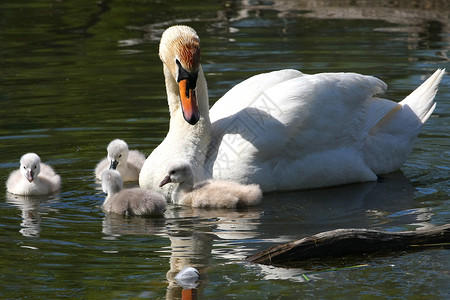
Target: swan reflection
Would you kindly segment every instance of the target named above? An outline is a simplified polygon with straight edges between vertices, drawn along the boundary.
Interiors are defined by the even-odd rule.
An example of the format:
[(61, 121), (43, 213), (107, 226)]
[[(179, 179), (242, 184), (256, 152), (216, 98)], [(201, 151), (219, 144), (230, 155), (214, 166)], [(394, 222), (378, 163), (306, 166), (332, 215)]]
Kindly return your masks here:
[(49, 205), (59, 201), (59, 196), (50, 196), (46, 195), (40, 196), (29, 196), (17, 195), (6, 193), (6, 202), (15, 206), (21, 210), (21, 218), (22, 216), (21, 228), (19, 231), (23, 236), (28, 237), (39, 237), (41, 231), (42, 215), (44, 215), (51, 211), (57, 211)]
[[(261, 206), (240, 210), (218, 209), (203, 209), (169, 204), (163, 218), (128, 218), (113, 214), (105, 216), (103, 222), (103, 233), (115, 238), (121, 235), (136, 234), (158, 235), (169, 239), (170, 245), (161, 249), (161, 257), (168, 256), (170, 267), (166, 275), (168, 283), (166, 299), (179, 299), (183, 289), (176, 281), (175, 276), (187, 266), (195, 268), (199, 271), (200, 277), (197, 291), (200, 299), (209, 280), (207, 272), (222, 265), (211, 265), (211, 260), (222, 260), (226, 263), (242, 263), (248, 255), (265, 249), (274, 244), (295, 240), (324, 231), (340, 228), (364, 228), (390, 230), (404, 230), (405, 226), (414, 228), (430, 226), (431, 210), (424, 208), (418, 208), (414, 197), (415, 189), (401, 171), (383, 176), (376, 182), (356, 184), (324, 189), (283, 193), (265, 194)], [(248, 264), (248, 268), (257, 268), (263, 277), (269, 279), (275, 278), (296, 281), (304, 281), (299, 274), (308, 270), (292, 269), (288, 273), (287, 269)], [(320, 275), (314, 275), (314, 279), (320, 279)]]

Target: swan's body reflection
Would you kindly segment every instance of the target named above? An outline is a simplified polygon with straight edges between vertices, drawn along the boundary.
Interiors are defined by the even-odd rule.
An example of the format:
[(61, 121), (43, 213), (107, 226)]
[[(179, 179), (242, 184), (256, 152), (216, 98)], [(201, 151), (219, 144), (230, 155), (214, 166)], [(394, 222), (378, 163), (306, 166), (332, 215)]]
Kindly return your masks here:
[(46, 195), (40, 196), (31, 196), (17, 195), (6, 193), (6, 202), (11, 204), (17, 207), (21, 210), (21, 218), (22, 216), (21, 228), (19, 231), (23, 236), (30, 237), (39, 237), (41, 230), (42, 215), (56, 209), (50, 207), (49, 204), (59, 201), (59, 196), (50, 196)]
[[(248, 255), (267, 248), (275, 243), (285, 242), (302, 238), (309, 235), (328, 230), (356, 227), (389, 230), (402, 230), (409, 225), (416, 227), (428, 225), (431, 214), (428, 209), (417, 208), (417, 204), (414, 199), (414, 188), (408, 180), (400, 171), (383, 177), (379, 181), (318, 190), (303, 191), (286, 193), (265, 194), (261, 206), (247, 210), (202, 209), (169, 205), (164, 219), (137, 219), (132, 222), (118, 215), (116, 220), (105, 216), (103, 232), (110, 235), (125, 234), (158, 234), (170, 238), (170, 259), (170, 269), (167, 273), (168, 285), (166, 299), (179, 299), (183, 289), (176, 283), (174, 276), (186, 266), (193, 266), (200, 271), (200, 283), (198, 290), (200, 298), (208, 280), (207, 274), (208, 268), (215, 267), (210, 265), (211, 256), (228, 261), (241, 261)], [(280, 272), (275, 268), (260, 267), (260, 272), (269, 278), (278, 278)], [(298, 280), (297, 276), (291, 280)]]

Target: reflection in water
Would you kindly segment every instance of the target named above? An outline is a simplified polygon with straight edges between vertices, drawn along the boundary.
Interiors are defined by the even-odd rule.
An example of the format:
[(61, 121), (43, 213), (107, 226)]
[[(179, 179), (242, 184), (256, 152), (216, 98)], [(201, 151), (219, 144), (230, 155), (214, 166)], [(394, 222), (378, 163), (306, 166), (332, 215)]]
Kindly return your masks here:
[[(200, 276), (200, 284), (198, 288), (199, 295), (201, 295), (208, 281), (207, 270), (210, 265), (209, 261), (213, 254), (216, 256), (229, 259), (232, 258), (236, 259), (235, 255), (229, 254), (236, 249), (231, 248), (225, 251), (213, 249), (217, 247), (223, 247), (223, 244), (215, 244), (213, 241), (223, 239), (237, 241), (243, 241), (251, 239), (257, 235), (256, 229), (257, 229), (261, 212), (259, 208), (254, 208), (242, 210), (212, 209), (203, 209), (188, 207), (173, 207), (167, 210), (166, 216), (168, 219), (169, 238), (171, 242), (170, 251), (170, 269), (167, 273), (167, 279), (169, 283), (166, 296), (167, 299), (173, 299), (182, 292), (175, 279), (174, 276), (187, 266), (192, 266), (199, 270)], [(240, 254), (238, 259), (242, 259), (245, 255)], [(239, 252), (245, 251), (241, 248)]]
[(116, 236), (127, 235), (139, 234), (148, 235), (157, 234), (161, 232), (161, 228), (164, 228), (166, 222), (164, 218), (131, 217), (127, 217), (122, 215), (112, 213), (110, 214), (105, 214), (102, 223), (102, 232), (107, 235), (112, 237)]
[[(207, 274), (211, 257), (221, 258), (227, 261), (242, 261), (247, 256), (277, 243), (290, 241), (323, 231), (336, 229), (335, 224), (340, 224), (341, 228), (381, 228), (389, 230), (404, 230), (405, 225), (417, 228), (430, 225), (431, 212), (427, 209), (417, 208), (414, 199), (414, 189), (408, 179), (400, 172), (385, 175), (376, 182), (371, 182), (324, 189), (283, 193), (266, 194), (260, 207), (243, 210), (209, 209), (202, 209), (169, 205), (164, 218), (155, 219), (147, 218), (127, 218), (114, 214), (106, 215), (103, 221), (103, 233), (112, 236), (131, 234), (155, 234), (169, 237), (170, 247), (162, 251), (170, 251), (169, 261), (170, 267), (166, 275), (168, 283), (166, 299), (178, 299), (182, 293), (182, 288), (175, 279), (175, 275), (188, 266), (199, 269), (200, 279), (197, 292), (201, 296), (208, 282)], [(267, 279), (288, 279), (294, 281), (305, 281), (300, 275), (306, 270), (252, 265), (251, 268), (260, 268), (259, 272)], [(314, 279), (319, 279), (320, 275), (313, 275)]]
[[(284, 208), (275, 213), (283, 221), (279, 223), (274, 221), (268, 222), (261, 222), (259, 230), (265, 236), (264, 243), (258, 243), (258, 251), (264, 250), (275, 243), (284, 243), (322, 232), (337, 229), (334, 224), (340, 224), (341, 228), (365, 228), (398, 231), (415, 228), (419, 229), (435, 226), (430, 223), (432, 214), (428, 208), (414, 208), (418, 205), (414, 200), (414, 188), (402, 172), (398, 172), (386, 175), (377, 182), (371, 182), (317, 190), (305, 191), (285, 194), (281, 193), (266, 196), (263, 203), (269, 209), (277, 204), (281, 204)], [(306, 281), (301, 275), (306, 271), (298, 268), (288, 269), (270, 266), (256, 265), (265, 279), (288, 279), (294, 281)], [(321, 274), (308, 275), (308, 279), (321, 279)]]
[(49, 204), (59, 201), (59, 196), (49, 197), (48, 195), (42, 196), (30, 196), (16, 195), (6, 192), (6, 202), (11, 204), (17, 207), (22, 211), (21, 215), (22, 219), (21, 225), (22, 227), (19, 231), (23, 236), (30, 237), (39, 237), (41, 230), (42, 214), (46, 214), (50, 211), (57, 211), (49, 206)]

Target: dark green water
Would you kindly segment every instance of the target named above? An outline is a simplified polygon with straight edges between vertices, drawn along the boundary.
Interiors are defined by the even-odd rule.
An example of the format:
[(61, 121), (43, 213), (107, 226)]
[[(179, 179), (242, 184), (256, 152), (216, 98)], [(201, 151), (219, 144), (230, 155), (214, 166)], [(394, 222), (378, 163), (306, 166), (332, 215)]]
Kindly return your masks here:
[[(133, 148), (148, 154), (158, 145), (167, 131), (168, 115), (162, 69), (157, 53), (160, 34), (170, 25), (183, 23), (195, 27), (202, 40), (202, 62), (207, 78), (212, 102), (241, 80), (260, 72), (284, 68), (297, 68), (306, 73), (349, 71), (375, 75), (389, 84), (388, 98), (401, 100), (437, 68), (449, 68), (450, 30), (450, 9), (446, 1), (398, 2), (398, 6), (360, 6), (342, 1), (330, 8), (326, 1), (270, 2), (241, 3), (234, 1), (174, 1), (169, 5), (155, 1), (9, 1), (0, 2), (0, 181), (5, 182), (10, 172), (17, 168), (20, 155), (35, 151), (63, 177), (63, 189), (58, 195), (28, 198), (8, 195), (2, 183), (0, 206), (0, 298), (53, 298), (124, 299), (134, 298), (181, 299), (181, 288), (172, 280), (175, 273), (185, 265), (196, 266), (201, 272), (199, 299), (260, 299), (378, 297), (448, 298), (450, 293), (450, 253), (448, 249), (435, 249), (311, 262), (297, 268), (287, 269), (262, 266), (245, 262), (244, 257), (273, 245), (327, 230), (354, 227), (401, 231), (450, 223), (450, 195), (450, 92), (448, 75), (444, 78), (437, 96), (438, 105), (433, 116), (424, 127), (414, 149), (402, 171), (379, 182), (312, 191), (266, 195), (260, 207), (244, 211), (204, 210), (169, 206), (164, 219), (106, 217), (100, 209), (104, 196), (92, 173), (96, 163), (106, 155), (106, 146), (113, 138), (123, 138)], [(360, 264), (368, 266), (329, 272), (320, 271)]]

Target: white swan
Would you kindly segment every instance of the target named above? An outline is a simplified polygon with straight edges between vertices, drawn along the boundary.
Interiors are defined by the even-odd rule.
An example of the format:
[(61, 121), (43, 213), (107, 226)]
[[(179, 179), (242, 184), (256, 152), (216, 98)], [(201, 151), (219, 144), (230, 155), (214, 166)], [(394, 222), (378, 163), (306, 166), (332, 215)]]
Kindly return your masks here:
[(20, 168), (11, 173), (6, 183), (7, 191), (13, 194), (22, 195), (46, 195), (58, 191), (61, 187), (61, 177), (55, 173), (51, 166), (41, 163), (40, 157), (34, 153), (27, 153), (22, 156), (20, 160)]
[[(414, 141), (421, 127), (435, 109), (434, 95), (445, 70), (438, 70), (425, 82), (400, 103), (377, 97), (387, 89), (386, 84), (377, 78), (353, 73), (326, 73), (307, 75), (295, 70), (284, 70), (256, 75), (238, 84), (223, 96), (209, 111), (207, 85), (200, 62), (200, 41), (194, 30), (186, 26), (174, 26), (167, 29), (161, 38), (159, 54), (163, 63), (166, 87), (171, 118), (169, 131), (165, 139), (148, 157), (141, 171), (139, 182), (142, 187), (155, 188), (168, 161), (175, 158), (186, 159), (193, 167), (196, 180), (208, 178), (228, 179), (242, 183), (258, 183), (264, 191), (305, 189), (376, 180), (377, 175), (394, 171), (401, 167), (412, 149)], [(169, 190), (163, 191), (168, 197)]]
[(261, 201), (262, 196), (262, 192), (258, 185), (254, 184), (248, 185), (242, 185), (233, 181), (215, 180), (209, 180), (198, 183), (194, 182), (193, 172), (191, 167), (187, 161), (181, 160), (177, 160), (169, 163), (166, 175), (159, 185), (161, 187), (170, 182), (175, 183), (175, 187), (171, 195), (173, 203), (183, 205), (201, 208), (240, 208), (258, 205)]
[(108, 169), (112, 168), (117, 170), (121, 175), (123, 181), (137, 181), (139, 177), (139, 173), (145, 161), (145, 155), (135, 149), (130, 151), (126, 142), (120, 139), (116, 139), (111, 141), (107, 147), (107, 157), (101, 160), (97, 165), (95, 170), (96, 178), (101, 179), (103, 172)]
[(101, 207), (108, 213), (114, 213), (129, 216), (162, 216), (166, 208), (166, 199), (158, 193), (147, 189), (137, 188), (123, 189), (123, 182), (120, 173), (116, 170), (109, 169), (105, 171), (102, 176), (102, 189), (108, 195)]

